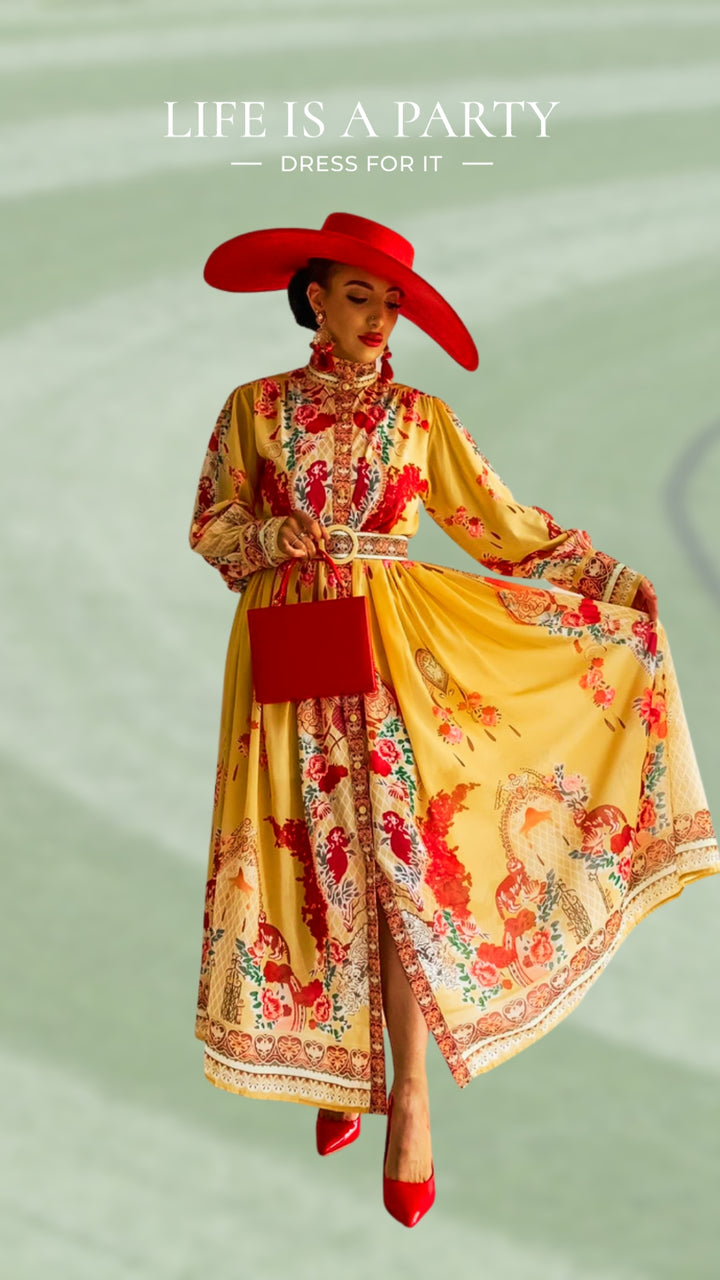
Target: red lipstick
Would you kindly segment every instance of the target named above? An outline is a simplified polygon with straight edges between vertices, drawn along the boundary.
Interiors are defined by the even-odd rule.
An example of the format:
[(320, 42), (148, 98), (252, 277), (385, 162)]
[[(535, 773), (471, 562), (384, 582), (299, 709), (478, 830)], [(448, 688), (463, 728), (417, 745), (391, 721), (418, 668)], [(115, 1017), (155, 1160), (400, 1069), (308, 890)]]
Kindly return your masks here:
[(382, 335), (369, 332), (358, 336), (366, 345), (373, 346), (378, 346), (382, 344), (383, 340)]

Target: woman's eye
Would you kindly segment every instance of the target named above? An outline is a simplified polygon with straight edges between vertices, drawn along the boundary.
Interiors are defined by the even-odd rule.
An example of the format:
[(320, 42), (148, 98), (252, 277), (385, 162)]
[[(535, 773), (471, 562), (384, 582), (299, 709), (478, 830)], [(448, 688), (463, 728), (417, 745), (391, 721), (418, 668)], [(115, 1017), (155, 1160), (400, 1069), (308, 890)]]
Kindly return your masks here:
[[(358, 304), (366, 303), (369, 299), (346, 294), (348, 300)], [(399, 303), (389, 302), (385, 304), (393, 310), (398, 310), (402, 304)]]

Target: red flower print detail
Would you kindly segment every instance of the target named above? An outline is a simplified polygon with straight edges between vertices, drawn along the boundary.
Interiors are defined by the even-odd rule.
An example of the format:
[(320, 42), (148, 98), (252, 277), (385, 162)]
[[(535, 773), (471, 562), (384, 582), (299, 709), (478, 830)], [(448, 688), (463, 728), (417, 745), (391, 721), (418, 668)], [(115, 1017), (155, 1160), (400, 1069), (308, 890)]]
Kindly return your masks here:
[(631, 631), (642, 641), (647, 652), (653, 656), (657, 653), (657, 631), (655, 625), (649, 620), (638, 620), (632, 623)]
[(347, 776), (348, 772), (347, 767), (340, 765), (329, 765), (323, 775), (318, 781), (319, 790), (324, 793), (329, 794), (335, 787), (342, 777)]
[(629, 880), (631, 872), (632, 863), (630, 857), (624, 857), (619, 860), (618, 867), (618, 872), (622, 880), (626, 882)]
[(275, 417), (277, 410), (277, 402), (281, 394), (280, 387), (273, 379), (262, 379), (260, 387), (260, 392), (253, 405), (253, 411), (256, 416), (268, 419)]
[(453, 743), (457, 743), (462, 740), (463, 734), (459, 726), (452, 722), (446, 720), (438, 726), (438, 734), (448, 742)]
[(257, 399), (254, 404), (254, 412), (256, 416), (268, 419), (273, 419), (276, 414), (276, 406), (274, 402), (266, 399)]
[(591, 667), (591, 669), (580, 677), (578, 682), (581, 688), (587, 688), (596, 687), (602, 684), (602, 674), (598, 669)]
[(331, 1003), (327, 993), (323, 992), (314, 1003), (313, 1010), (317, 1022), (323, 1024), (328, 1022), (332, 1011)]
[(332, 426), (336, 421), (336, 414), (321, 413), (314, 405), (304, 404), (297, 406), (293, 414), (293, 422), (312, 434), (318, 434)]
[(569, 609), (565, 609), (561, 612), (560, 619), (561, 625), (567, 627), (578, 628), (582, 627), (584, 620), (582, 616), (578, 610)]
[(601, 613), (596, 603), (592, 599), (584, 598), (577, 610), (586, 625), (598, 623), (601, 619)]
[(654, 801), (651, 797), (645, 796), (642, 801), (637, 824), (638, 828), (651, 828), (655, 826), (657, 822), (657, 813)]
[(459, 916), (455, 919), (455, 923), (458, 935), (462, 940), (468, 943), (472, 942), (476, 937), (479, 931), (476, 923), (473, 917), (469, 914)]
[(443, 913), (439, 911), (436, 911), (433, 918), (433, 933), (437, 936), (441, 937), (446, 936), (449, 930), (449, 925)]
[(417, 820), (421, 835), (429, 855), (425, 878), (440, 908), (448, 907), (458, 916), (467, 914), (470, 888), (472, 883), (470, 874), (457, 857), (455, 850), (449, 848), (447, 838), (456, 812), (464, 810), (468, 807), (462, 803), (473, 784), (459, 783), (451, 793), (442, 791), (430, 798), (425, 817)]
[(413, 463), (407, 463), (398, 474), (397, 468), (389, 467), (383, 499), (364, 528), (373, 531), (386, 531), (392, 529), (400, 520), (409, 501), (427, 490), (428, 482), (422, 477), (418, 466)]
[(392, 770), (392, 765), (387, 761), (382, 758), (376, 750), (369, 751), (369, 766), (371, 771), (383, 776), (388, 776)]
[(315, 979), (304, 987), (301, 987), (295, 994), (295, 1002), (308, 1008), (314, 1005), (316, 1001), (322, 994), (322, 985), (319, 979)]
[(347, 947), (343, 946), (336, 937), (331, 937), (329, 941), (330, 958), (334, 964), (344, 964), (347, 954)]
[(341, 779), (347, 777), (347, 770), (344, 764), (328, 764), (323, 755), (313, 755), (307, 764), (306, 773), (311, 782), (316, 782), (320, 791), (328, 792), (333, 790)]
[(293, 973), (291, 967), (286, 964), (279, 964), (272, 960), (268, 960), (265, 964), (263, 970), (263, 974), (268, 982), (289, 983), (293, 977)]
[(576, 792), (582, 789), (584, 785), (584, 781), (581, 775), (577, 774), (564, 775), (563, 782), (563, 790), (570, 793)]
[(366, 411), (358, 411), (353, 414), (353, 422), (359, 428), (370, 434), (385, 417), (385, 406), (381, 403), (375, 403)]
[[(200, 512), (206, 512), (208, 508), (212, 506), (214, 501), (214, 488), (213, 483), (210, 477), (206, 476), (201, 478), (198, 487), (197, 505)], [(206, 522), (201, 518), (195, 522), (194, 529), (197, 533), (198, 538), (200, 532)]]
[(231, 477), (233, 488), (233, 493), (236, 498), (239, 496), (241, 489), (247, 478), (247, 472), (239, 468), (228, 466), (228, 470)]
[(387, 776), (391, 773), (393, 768), (402, 759), (402, 753), (395, 743), (389, 739), (381, 739), (369, 754), (370, 770), (383, 776)]
[(219, 425), (216, 425), (210, 437), (207, 448), (209, 452), (217, 452), (218, 448), (219, 434)]
[(469, 973), (481, 986), (490, 987), (497, 985), (499, 978), (498, 968), (495, 965), (483, 960), (477, 958), (472, 964), (469, 969)]
[(261, 379), (261, 394), (265, 400), (276, 400), (280, 397), (281, 391), (280, 387), (274, 379), (269, 378)]
[(272, 1022), (276, 1021), (282, 1014), (282, 1002), (266, 988), (262, 992), (262, 1008), (263, 1016), (267, 1021)]
[(498, 710), (496, 707), (488, 705), (484, 707), (481, 712), (481, 722), (485, 725), (496, 725), (499, 723), (500, 715)]
[(608, 686), (604, 686), (603, 688), (597, 689), (593, 695), (593, 701), (595, 705), (602, 707), (606, 707), (611, 705), (615, 698), (616, 690)]
[(548, 930), (544, 929), (538, 931), (530, 945), (528, 953), (530, 958), (534, 964), (545, 964), (553, 958), (554, 950)]
[(289, 478), (286, 472), (278, 472), (273, 461), (269, 459), (263, 459), (259, 488), (260, 493), (266, 500), (272, 515), (290, 514), (292, 504), (289, 489)]
[(645, 725), (648, 732), (651, 730), (661, 739), (666, 737), (667, 733), (666, 704), (664, 693), (647, 688), (640, 699), (635, 699), (634, 704), (642, 721)]
[[(508, 947), (500, 946), (487, 942), (481, 943), (476, 952), (478, 959), (497, 968), (505, 967), (517, 959), (515, 938), (511, 937), (512, 946)], [(512, 923), (508, 920), (507, 924)]]
[(411, 411), (415, 409), (421, 393), (415, 388), (409, 387), (405, 387), (400, 394), (399, 398), (399, 402), (402, 407)]

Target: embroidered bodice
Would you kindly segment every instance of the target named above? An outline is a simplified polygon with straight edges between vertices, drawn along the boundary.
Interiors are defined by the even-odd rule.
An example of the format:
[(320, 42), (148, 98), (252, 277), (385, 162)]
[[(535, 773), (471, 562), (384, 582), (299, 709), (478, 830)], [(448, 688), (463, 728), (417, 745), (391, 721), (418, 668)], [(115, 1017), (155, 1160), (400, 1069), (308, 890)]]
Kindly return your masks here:
[(540, 578), (587, 596), (622, 604), (631, 603), (642, 575), (594, 547), (587, 531), (562, 527), (544, 508), (519, 503), (449, 405), (438, 397), (382, 376), (375, 363), (336, 359), (333, 371), (320, 371), (310, 362), (290, 371), (244, 383), (229, 393), (209, 441), (197, 491), (189, 538), (191, 546), (219, 571), (231, 590), (243, 592), (252, 574), (281, 563), (276, 546), (276, 533), (293, 510), (304, 510), (325, 525), (340, 523), (357, 530), (413, 537), (418, 528), (420, 502), (435, 522), (476, 561), (507, 577)]

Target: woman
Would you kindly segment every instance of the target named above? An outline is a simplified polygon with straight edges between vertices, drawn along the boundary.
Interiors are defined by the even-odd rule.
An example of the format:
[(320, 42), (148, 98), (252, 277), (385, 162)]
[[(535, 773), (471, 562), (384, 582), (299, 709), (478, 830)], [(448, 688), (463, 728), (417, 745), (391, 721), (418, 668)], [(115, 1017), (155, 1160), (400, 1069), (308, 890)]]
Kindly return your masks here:
[[(594, 546), (584, 530), (562, 528), (546, 510), (517, 502), (446, 402), (393, 379), (388, 342), (402, 312), (467, 369), (477, 368), (477, 350), (464, 324), (441, 295), (412, 269), (413, 247), (404, 237), (369, 219), (335, 212), (319, 230), (276, 228), (233, 237), (210, 255), (204, 278), (216, 288), (247, 291), (286, 288), (297, 322), (316, 331), (307, 365), (242, 384), (229, 394), (209, 441), (192, 518), (190, 543), (239, 595), (226, 661), (206, 896), (196, 1035), (205, 1043), (204, 1070), (212, 1084), (235, 1093), (315, 1105), (318, 1150), (325, 1155), (357, 1138), (362, 1112), (387, 1114), (383, 1201), (394, 1216), (412, 1226), (433, 1203), (434, 1182), (425, 1058), (430, 1030), (459, 1087), (532, 1044), (575, 1008), (634, 924), (694, 879), (720, 871), (717, 846), (652, 583)], [(369, 600), (377, 692), (262, 705), (254, 700), (246, 610), (270, 604), (282, 564), (292, 560), (289, 602), (353, 593)], [(420, 505), (477, 562), (511, 578), (545, 579), (555, 590), (408, 559), (408, 542), (418, 527)], [(388, 1026), (395, 1081), (387, 1099), (382, 1028)], [(341, 591), (330, 573), (323, 549), (337, 562)]]

